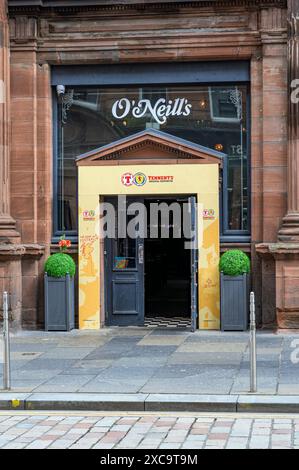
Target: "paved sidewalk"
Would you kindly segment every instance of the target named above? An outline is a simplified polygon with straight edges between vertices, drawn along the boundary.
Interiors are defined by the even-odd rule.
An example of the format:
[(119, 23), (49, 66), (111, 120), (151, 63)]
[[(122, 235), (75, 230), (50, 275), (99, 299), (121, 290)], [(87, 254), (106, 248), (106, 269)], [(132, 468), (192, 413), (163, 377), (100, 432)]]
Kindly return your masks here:
[(275, 449), (299, 449), (299, 417), (286, 418), (278, 415), (272, 415), (237, 417), (233, 415), (223, 415), (217, 418), (211, 414), (203, 415), (168, 415), (161, 416), (146, 414), (147, 415), (125, 414), (100, 416), (99, 414), (78, 415), (74, 414), (49, 414), (39, 415), (31, 413), (19, 414), (0, 416), (0, 449), (68, 449), (136, 449), (196, 449), (266, 449), (270, 448)]
[[(74, 330), (68, 333), (48, 332), (39, 331), (31, 332), (22, 332), (11, 337), (12, 381), (12, 389), (21, 392), (74, 392), (111, 393), (210, 394), (246, 394), (249, 390), (249, 333), (230, 332), (200, 331), (193, 333), (183, 330), (153, 330), (137, 328), (112, 328), (95, 331)], [(299, 365), (291, 362), (291, 355), (294, 351), (294, 339), (299, 343), (299, 334), (258, 332), (257, 337), (258, 367), (258, 393), (262, 394), (299, 395)]]

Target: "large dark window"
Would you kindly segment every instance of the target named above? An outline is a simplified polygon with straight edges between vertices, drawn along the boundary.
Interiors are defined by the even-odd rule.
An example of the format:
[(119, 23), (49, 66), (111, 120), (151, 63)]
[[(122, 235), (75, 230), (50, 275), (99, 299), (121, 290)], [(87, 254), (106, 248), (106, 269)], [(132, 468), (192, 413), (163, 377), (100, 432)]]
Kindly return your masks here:
[(67, 86), (64, 106), (57, 104), (57, 148), (55, 186), (56, 190), (55, 235), (64, 232), (75, 235), (77, 231), (77, 175), (75, 161), (76, 157), (88, 151), (148, 128), (155, 128), (213, 149), (221, 151), (228, 155), (223, 179), (222, 234), (240, 236), (249, 234), (248, 153), (248, 94), (247, 85), (218, 85), (213, 86), (205, 85), (192, 85), (125, 87)]

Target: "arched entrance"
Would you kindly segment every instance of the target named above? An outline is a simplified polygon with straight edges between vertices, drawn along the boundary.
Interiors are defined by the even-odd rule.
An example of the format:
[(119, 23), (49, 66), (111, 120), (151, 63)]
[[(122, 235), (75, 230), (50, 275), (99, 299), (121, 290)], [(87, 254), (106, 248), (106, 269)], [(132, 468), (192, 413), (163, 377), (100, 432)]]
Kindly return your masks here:
[[(143, 325), (147, 318), (180, 316), (189, 320), (193, 328), (219, 329), (219, 167), (222, 163), (223, 154), (161, 132), (150, 129), (100, 148), (77, 158), (79, 186), (79, 327), (96, 329), (103, 325)], [(162, 203), (168, 216), (167, 223), (160, 212), (156, 223), (149, 216)], [(120, 219), (125, 221), (126, 233), (120, 233)], [(177, 230), (176, 236), (169, 237), (169, 231)], [(177, 214), (172, 209), (170, 217), (169, 207), (174, 204)], [(168, 238), (160, 234), (168, 228)], [(109, 220), (113, 221), (108, 231), (107, 226)], [(180, 208), (179, 224), (177, 216)]]

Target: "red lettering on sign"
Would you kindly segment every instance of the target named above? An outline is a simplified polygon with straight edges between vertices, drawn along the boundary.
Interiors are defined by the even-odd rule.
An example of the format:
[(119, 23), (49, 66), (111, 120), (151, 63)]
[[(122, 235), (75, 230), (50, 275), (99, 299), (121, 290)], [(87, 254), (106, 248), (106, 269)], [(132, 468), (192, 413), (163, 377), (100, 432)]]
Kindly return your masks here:
[(173, 176), (163, 175), (154, 175), (156, 176), (151, 175), (153, 176), (148, 176), (148, 177), (149, 182), (159, 182), (161, 181), (172, 182), (174, 178)]

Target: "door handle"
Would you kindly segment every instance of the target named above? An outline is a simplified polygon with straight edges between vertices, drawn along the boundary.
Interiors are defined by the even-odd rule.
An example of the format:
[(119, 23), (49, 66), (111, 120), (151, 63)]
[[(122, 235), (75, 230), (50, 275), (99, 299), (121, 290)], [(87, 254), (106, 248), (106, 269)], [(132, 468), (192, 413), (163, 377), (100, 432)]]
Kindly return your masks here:
[(138, 247), (138, 260), (139, 264), (143, 264), (144, 262), (144, 249), (143, 244), (139, 244)]

